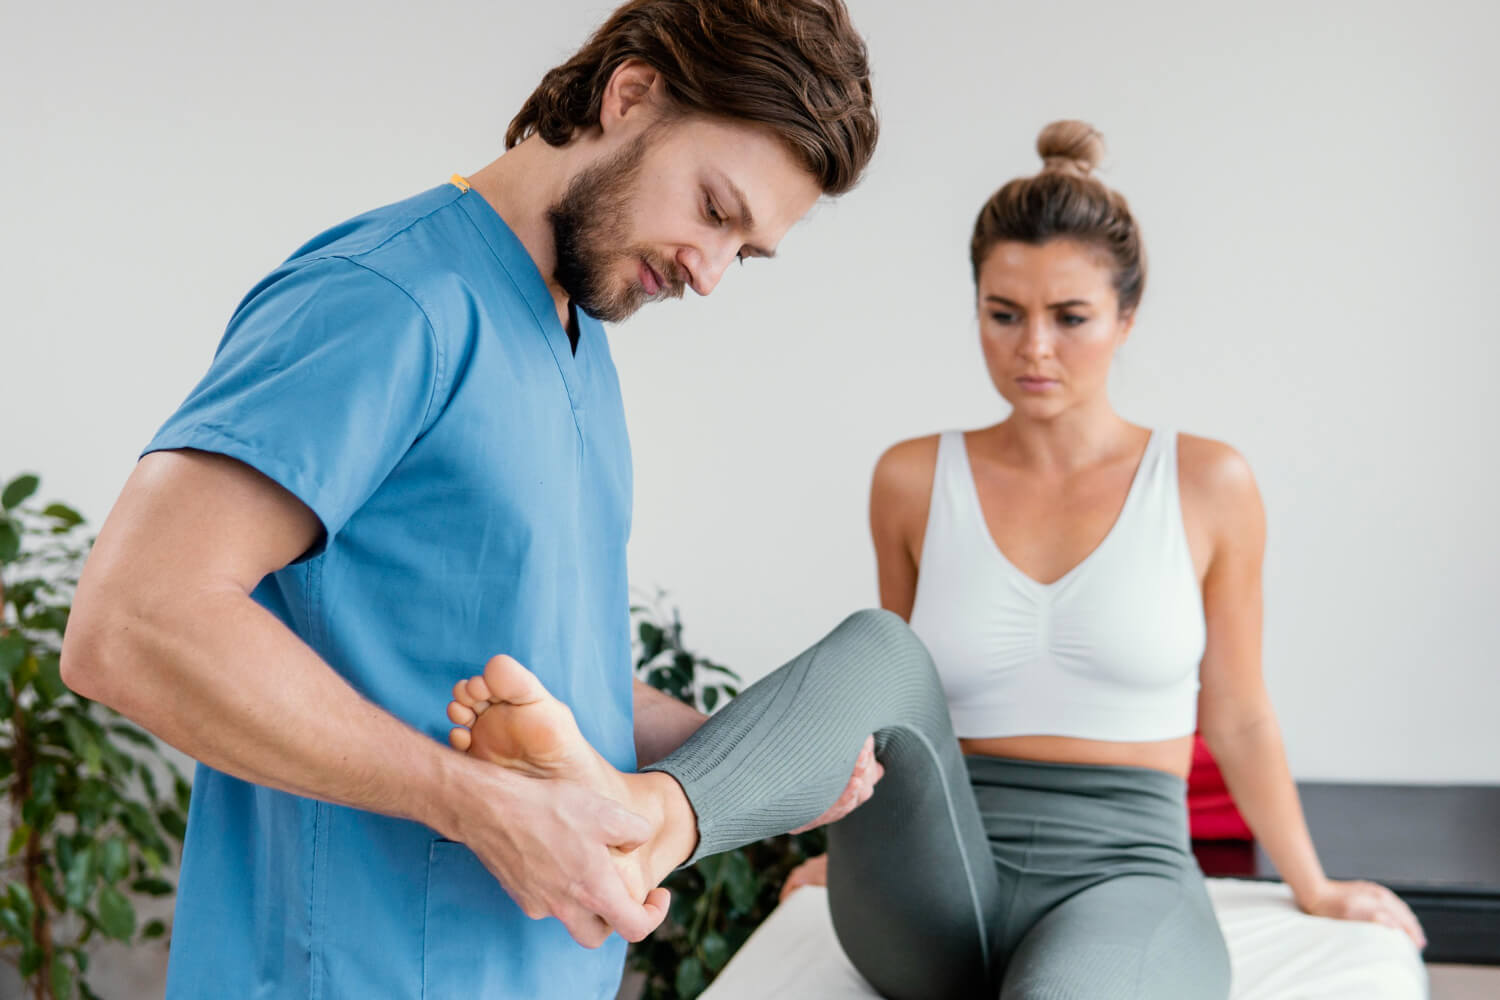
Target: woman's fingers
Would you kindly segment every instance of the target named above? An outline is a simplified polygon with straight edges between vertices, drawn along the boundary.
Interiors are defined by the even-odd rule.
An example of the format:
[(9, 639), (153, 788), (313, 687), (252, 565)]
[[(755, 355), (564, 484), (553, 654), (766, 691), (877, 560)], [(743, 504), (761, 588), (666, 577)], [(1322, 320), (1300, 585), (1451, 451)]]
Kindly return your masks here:
[(1386, 907), (1391, 914), (1397, 928), (1407, 934), (1419, 949), (1426, 947), (1427, 940), (1419, 922), (1410, 907), (1392, 891), (1384, 887), (1379, 887), (1386, 898)]
[(779, 901), (783, 901), (796, 889), (806, 885), (819, 885), (826, 884), (827, 874), (827, 854), (809, 859), (795, 868), (789, 874), (779, 896)]

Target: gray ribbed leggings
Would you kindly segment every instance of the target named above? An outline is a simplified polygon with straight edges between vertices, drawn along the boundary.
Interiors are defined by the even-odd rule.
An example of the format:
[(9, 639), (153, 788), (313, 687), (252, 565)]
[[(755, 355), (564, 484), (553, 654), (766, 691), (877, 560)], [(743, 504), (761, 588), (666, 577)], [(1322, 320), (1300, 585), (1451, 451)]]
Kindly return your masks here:
[(1013, 1000), (1223, 1000), (1229, 993), (1228, 957), (1187, 840), (1183, 782), (1169, 774), (1140, 768), (1048, 764), (961, 755), (940, 685), (926, 649), (899, 617), (884, 611), (860, 611), (819, 643), (744, 691), (671, 756), (645, 769), (669, 772), (681, 783), (699, 818), (700, 843), (691, 861), (795, 828), (819, 816), (843, 791), (865, 738), (873, 732), (885, 775), (871, 800), (829, 829), (829, 900), (835, 931), (850, 961), (882, 995), (893, 1000)]

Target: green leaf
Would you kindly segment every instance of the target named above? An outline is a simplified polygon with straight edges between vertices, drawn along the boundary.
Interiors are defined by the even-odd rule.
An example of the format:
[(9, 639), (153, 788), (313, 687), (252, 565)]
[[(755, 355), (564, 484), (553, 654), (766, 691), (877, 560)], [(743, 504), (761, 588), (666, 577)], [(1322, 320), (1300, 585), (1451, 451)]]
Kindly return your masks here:
[(744, 852), (740, 850), (725, 853), (725, 880), (731, 902), (738, 911), (747, 912), (753, 908), (758, 893), (759, 885), (755, 872)]
[(135, 934), (136, 920), (134, 909), (124, 895), (112, 886), (106, 886), (100, 891), (98, 903), (98, 917), (101, 928), (107, 936), (118, 940), (125, 941)]
[(69, 1000), (73, 997), (74, 983), (73, 971), (66, 960), (66, 956), (60, 952), (54, 955), (52, 963), (52, 979), (53, 997), (57, 1000)]
[(729, 959), (731, 954), (727, 940), (717, 932), (710, 931), (704, 937), (699, 948), (699, 952), (707, 969), (713, 972), (717, 972), (722, 969)]
[(84, 845), (82, 849), (76, 851), (70, 861), (65, 865), (63, 890), (65, 901), (70, 908), (81, 909), (87, 902), (92, 892), (94, 880), (94, 853), (92, 845)]
[(106, 882), (111, 884), (121, 881), (129, 872), (129, 860), (128, 847), (124, 839), (117, 837), (112, 837), (104, 842), (100, 850), (100, 871)]
[(164, 808), (158, 812), (157, 816), (164, 830), (176, 840), (183, 841), (185, 837), (186, 823), (182, 815), (174, 809)]
[(38, 631), (54, 633), (60, 637), (65, 631), (68, 619), (68, 609), (60, 607), (44, 607), (28, 615), (21, 621), (25, 627)]
[(20, 823), (13, 831), (7, 847), (7, 856), (12, 857), (19, 853), (25, 845), (31, 833), (30, 828), (24, 823)]
[(74, 809), (80, 831), (91, 833), (104, 823), (116, 800), (116, 792), (106, 780), (96, 778), (85, 781), (77, 791), (74, 802)]
[(148, 801), (154, 805), (158, 802), (159, 798), (156, 780), (149, 766), (140, 763), (138, 771), (142, 784), (146, 792)]
[(174, 769), (174, 794), (179, 808), (184, 814), (188, 813), (191, 795), (191, 786), (180, 774), (176, 774)]
[(20, 966), (20, 974), (23, 979), (30, 978), (42, 965), (44, 958), (41, 948), (28, 939), (23, 939), (23, 948)]
[(158, 897), (170, 895), (173, 891), (173, 885), (164, 879), (152, 877), (141, 877), (131, 883), (130, 887), (133, 892)]
[(35, 683), (37, 691), (49, 702), (55, 701), (69, 692), (60, 675), (60, 661), (57, 653), (46, 652), (37, 657), (38, 671)]
[(24, 941), (29, 940), (31, 932), (13, 909), (5, 905), (0, 905), (0, 930), (17, 941)]
[(39, 479), (36, 475), (26, 474), (17, 477), (8, 484), (0, 495), (0, 505), (7, 511), (13, 509), (30, 497), (39, 486)]
[(163, 920), (157, 919), (152, 919), (144, 928), (141, 935), (143, 940), (149, 940), (163, 937), (166, 933), (166, 926)]
[(45, 761), (36, 765), (32, 772), (32, 783), (30, 801), (34, 802), (41, 806), (51, 805), (55, 800), (55, 796), (57, 785), (57, 772), (53, 765)]
[(61, 503), (54, 503), (47, 506), (43, 511), (44, 515), (52, 518), (65, 528), (71, 528), (84, 522), (84, 518), (73, 509)]
[(129, 742), (147, 749), (155, 750), (158, 746), (155, 742), (147, 733), (128, 723), (114, 723), (109, 728), (112, 732)]
[(31, 894), (25, 886), (19, 883), (10, 883), (6, 888), (6, 896), (11, 905), (11, 907), (18, 916), (22, 923), (30, 924), (35, 916), (35, 905)]
[(695, 957), (690, 957), (679, 964), (673, 981), (680, 1000), (693, 1000), (706, 989), (707, 984), (701, 962)]
[(81, 757), (91, 773), (98, 773), (102, 767), (102, 753), (98, 741), (84, 722), (74, 715), (64, 715), (62, 721), (68, 744), (75, 754)]
[(711, 884), (717, 880), (727, 854), (716, 854), (703, 857), (695, 864), (707, 884)]
[(705, 660), (698, 660), (698, 666), (700, 670), (723, 674), (738, 681), (740, 678), (737, 672), (727, 667)]
[(718, 703), (720, 692), (717, 688), (710, 687), (704, 690), (703, 695), (704, 708), (708, 713), (712, 713), (716, 707)]
[(7, 518), (0, 517), (0, 563), (7, 563), (15, 561), (20, 552), (21, 544), (20, 532), (18, 527), (14, 522)]
[(638, 631), (643, 647), (643, 659), (649, 661), (661, 652), (664, 644), (664, 636), (662, 630), (651, 622), (642, 621), (639, 625)]
[(10, 634), (0, 638), (0, 682), (7, 681), (10, 677), (26, 658), (29, 646), (28, 640), (22, 634)]
[(679, 928), (685, 928), (690, 926), (694, 913), (694, 903), (697, 897), (690, 896), (679, 891), (672, 893), (668, 921), (674, 924)]
[(157, 846), (160, 839), (156, 833), (154, 820), (151, 813), (140, 803), (133, 801), (123, 801), (118, 817), (135, 843), (144, 849)]

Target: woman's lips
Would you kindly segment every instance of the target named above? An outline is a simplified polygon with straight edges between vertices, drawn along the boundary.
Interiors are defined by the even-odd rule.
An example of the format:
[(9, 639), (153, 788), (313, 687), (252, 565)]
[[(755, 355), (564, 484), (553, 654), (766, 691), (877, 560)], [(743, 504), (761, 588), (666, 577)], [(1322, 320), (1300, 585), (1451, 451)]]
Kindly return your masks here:
[(1059, 380), (1032, 376), (1022, 376), (1015, 380), (1022, 388), (1032, 392), (1044, 392), (1058, 385)]

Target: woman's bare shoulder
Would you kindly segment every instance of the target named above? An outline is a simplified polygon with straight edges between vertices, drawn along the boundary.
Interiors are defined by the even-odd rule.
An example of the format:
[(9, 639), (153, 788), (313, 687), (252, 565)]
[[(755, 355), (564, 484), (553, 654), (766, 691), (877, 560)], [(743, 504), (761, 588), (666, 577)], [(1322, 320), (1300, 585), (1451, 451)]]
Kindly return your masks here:
[(1248, 520), (1264, 519), (1258, 487), (1249, 462), (1237, 449), (1225, 442), (1181, 432), (1178, 438), (1178, 456), (1179, 480), (1185, 500), (1205, 510), (1217, 513), (1227, 522), (1226, 527), (1241, 526)]
[(932, 434), (901, 441), (887, 448), (877, 461), (872, 489), (879, 492), (903, 495), (913, 492), (929, 493), (936, 466), (940, 435)]
[(1224, 494), (1254, 488), (1254, 477), (1249, 463), (1239, 451), (1226, 442), (1185, 433), (1178, 433), (1179, 471), (1184, 483), (1209, 492), (1219, 499), (1225, 498)]

